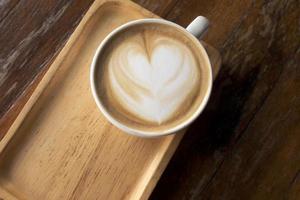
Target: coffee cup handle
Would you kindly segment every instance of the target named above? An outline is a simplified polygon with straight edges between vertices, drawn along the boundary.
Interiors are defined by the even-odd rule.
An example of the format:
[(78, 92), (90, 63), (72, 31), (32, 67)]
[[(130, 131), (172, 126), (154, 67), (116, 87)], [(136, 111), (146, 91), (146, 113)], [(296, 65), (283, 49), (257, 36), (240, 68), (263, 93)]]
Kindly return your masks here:
[(196, 37), (196, 38), (200, 39), (204, 36), (208, 29), (209, 25), (209, 20), (206, 18), (202, 16), (198, 16), (187, 26), (186, 30)]

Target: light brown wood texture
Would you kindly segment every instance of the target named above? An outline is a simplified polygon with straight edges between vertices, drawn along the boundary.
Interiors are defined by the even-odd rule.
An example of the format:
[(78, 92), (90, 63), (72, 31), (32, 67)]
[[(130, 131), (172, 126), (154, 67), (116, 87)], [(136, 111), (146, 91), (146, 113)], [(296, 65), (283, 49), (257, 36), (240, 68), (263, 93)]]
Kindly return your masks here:
[(0, 141), (24, 105), (28, 100), (33, 91), (49, 67), (79, 23), (79, 22), (94, 0), (66, 0), (44, 1), (28, 0), (24, 1), (18, 0), (6, 0), (0, 2), (0, 96)]
[[(145, 139), (125, 134), (110, 124), (99, 111), (92, 97), (89, 84), (89, 67), (95, 50), (103, 38), (116, 27), (128, 21), (135, 19), (156, 16), (129, 1), (120, 1), (108, 2), (99, 0), (93, 4), (65, 46), (53, 63), (22, 110), (14, 123), (0, 143), (0, 198), (9, 199), (147, 199), (182, 137), (184, 131), (175, 135), (151, 139)], [(207, 50), (214, 68), (214, 75), (218, 72), (221, 60), (218, 52), (207, 44), (203, 43)]]

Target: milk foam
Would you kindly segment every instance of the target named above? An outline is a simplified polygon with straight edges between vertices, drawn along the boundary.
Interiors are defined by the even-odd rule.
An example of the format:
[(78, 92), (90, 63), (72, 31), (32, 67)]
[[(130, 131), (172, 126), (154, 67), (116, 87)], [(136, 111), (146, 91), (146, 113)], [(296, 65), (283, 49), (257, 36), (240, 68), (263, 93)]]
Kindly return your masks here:
[(163, 36), (156, 36), (155, 38), (147, 39), (142, 37), (124, 41), (112, 52), (111, 58), (108, 64), (108, 77), (114, 97), (124, 109), (133, 115), (143, 120), (160, 124), (171, 118), (180, 108), (194, 88), (198, 87), (200, 76), (194, 56), (189, 48), (183, 43), (171, 38)]

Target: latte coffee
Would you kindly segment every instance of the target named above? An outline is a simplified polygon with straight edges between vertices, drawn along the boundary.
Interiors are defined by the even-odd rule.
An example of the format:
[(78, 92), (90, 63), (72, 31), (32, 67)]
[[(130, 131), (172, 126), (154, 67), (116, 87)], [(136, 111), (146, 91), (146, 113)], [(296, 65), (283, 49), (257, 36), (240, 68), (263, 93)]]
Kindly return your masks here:
[(162, 24), (150, 23), (145, 24), (138, 24), (127, 28), (119, 32), (113, 36), (106, 42), (102, 52), (98, 56), (96, 64), (95, 76), (96, 92), (106, 112), (120, 123), (135, 130), (156, 132), (167, 130), (182, 123), (191, 117), (199, 107), (208, 89), (207, 76), (208, 70), (205, 66), (207, 61), (203, 57), (201, 53), (201, 46), (197, 40), (187, 33), (175, 27)]

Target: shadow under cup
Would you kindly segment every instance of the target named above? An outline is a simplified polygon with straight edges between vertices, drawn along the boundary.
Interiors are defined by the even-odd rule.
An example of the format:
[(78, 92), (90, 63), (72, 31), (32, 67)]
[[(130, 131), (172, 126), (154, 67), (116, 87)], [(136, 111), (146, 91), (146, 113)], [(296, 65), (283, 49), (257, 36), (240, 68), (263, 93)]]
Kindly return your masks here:
[(107, 119), (116, 126), (128, 133), (147, 137), (164, 135), (174, 133), (190, 124), (201, 112), (207, 103), (210, 93), (212, 85), (212, 75), (210, 62), (205, 50), (198, 40), (183, 28), (171, 22), (159, 19), (146, 19), (130, 22), (116, 29), (105, 38), (97, 50), (91, 68), (91, 83), (93, 95), (98, 106)]

